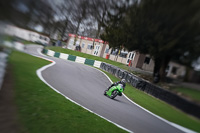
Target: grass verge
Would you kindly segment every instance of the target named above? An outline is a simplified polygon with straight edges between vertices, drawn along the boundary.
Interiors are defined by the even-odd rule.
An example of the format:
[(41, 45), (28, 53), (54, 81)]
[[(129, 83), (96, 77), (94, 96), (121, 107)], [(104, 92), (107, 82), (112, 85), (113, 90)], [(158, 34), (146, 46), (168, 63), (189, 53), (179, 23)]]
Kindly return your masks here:
[[(79, 52), (73, 50), (65, 49), (64, 49), (60, 47), (46, 47), (46, 48), (57, 52), (64, 53), (68, 54), (82, 57), (86, 58), (100, 61), (108, 63), (123, 69), (126, 70), (128, 70), (128, 67), (125, 65), (121, 63), (110, 60), (95, 56)], [(199, 102), (200, 95), (200, 91), (196, 91), (192, 89), (179, 89), (179, 87), (177, 87), (173, 90), (175, 90), (174, 92), (171, 88), (170, 90), (168, 89), (172, 87), (166, 83), (162, 82), (158, 84), (160, 86), (165, 89), (167, 88), (170, 92), (171, 89), (175, 94), (179, 93), (183, 93), (183, 95), (181, 96), (188, 98), (189, 96), (190, 100), (195, 101), (199, 103), (200, 101)], [(131, 73), (149, 81), (152, 81), (152, 77), (148, 75), (143, 74), (133, 71), (131, 71)], [(178, 86), (176, 85), (175, 85), (173, 86)], [(195, 93), (197, 94), (194, 94)]]
[(128, 70), (128, 67), (125, 65), (121, 63), (110, 60), (96, 56), (95, 56), (88, 54), (83, 53), (68, 49), (64, 49), (60, 47), (46, 47), (46, 48), (57, 52), (64, 53), (68, 54), (82, 57), (94, 60), (96, 60), (108, 63), (119, 67), (123, 69)]
[(9, 63), (12, 68), (14, 81), (15, 91), (15, 98), (19, 116), (19, 120), (22, 126), (24, 127), (23, 132), (38, 133), (38, 132), (45, 133), (49, 133), (80, 132), (114, 132), (126, 132), (121, 129), (101, 118), (93, 114), (79, 106), (71, 102), (51, 89), (38, 78), (35, 71), (45, 65), (49, 64), (49, 62), (33, 56), (20, 52), (14, 51), (9, 58)]
[(194, 100), (200, 103), (200, 91), (198, 90), (193, 89), (184, 87), (174, 87), (176, 88), (171, 88), (171, 90), (176, 92), (180, 94), (178, 95), (181, 95), (192, 98)]
[[(124, 94), (128, 97), (133, 101), (143, 107), (155, 114), (163, 118), (180, 125), (187, 128), (191, 129), (195, 131), (200, 132), (200, 120), (191, 116), (190, 116), (183, 112), (168, 104), (147, 94), (133, 87), (129, 84), (128, 83), (125, 89)], [(114, 82), (121, 80), (117, 78), (111, 74), (100, 69), (98, 70), (100, 70), (107, 74), (110, 79)]]

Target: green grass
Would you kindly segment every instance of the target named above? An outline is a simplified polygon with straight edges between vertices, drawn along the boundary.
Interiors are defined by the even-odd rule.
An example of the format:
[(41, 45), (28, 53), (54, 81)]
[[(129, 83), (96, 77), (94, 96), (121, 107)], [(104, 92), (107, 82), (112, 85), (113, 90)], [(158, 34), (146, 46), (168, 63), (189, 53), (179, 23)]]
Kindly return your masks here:
[(20, 42), (26, 45), (33, 44), (40, 45), (34, 42), (25, 40), (21, 40)]
[[(155, 114), (161, 117), (170, 121), (178, 124), (184, 127), (186, 127), (195, 131), (200, 132), (200, 120), (191, 116), (190, 116), (183, 112), (168, 104), (147, 94), (133, 87), (129, 84), (128, 83), (125, 89), (124, 94), (128, 97), (133, 101), (143, 107)], [(108, 75), (110, 79), (114, 82), (121, 80), (117, 78), (111, 74), (107, 72), (103, 71), (104, 73)], [(102, 71), (101, 68), (100, 70)]]
[[(168, 104), (145, 93), (139, 90), (134, 88), (130, 85), (128, 84), (126, 88), (125, 94), (131, 99), (138, 104), (152, 112), (170, 121), (178, 124), (193, 130), (200, 132), (200, 120), (192, 117)], [(47, 47), (50, 49), (57, 52), (65, 53), (77, 56), (79, 56), (95, 60), (103, 61), (122, 68), (124, 67), (123, 64), (116, 62), (104, 59), (100, 57), (98, 57), (83, 53), (74, 51), (72, 50), (65, 49), (58, 47)], [(118, 81), (120, 80), (118, 79), (112, 75), (106, 72), (105, 72), (111, 79), (113, 82)]]
[(13, 76), (15, 89), (15, 99), (18, 113), (19, 121), (23, 128), (21, 132), (38, 133), (63, 133), (70, 132), (68, 133), (81, 132), (87, 132), (85, 133), (92, 132), (92, 133), (99, 132), (126, 132), (121, 129), (101, 118), (93, 114), (79, 106), (71, 102), (59, 94), (54, 91), (45, 84), (38, 78), (36, 74), (36, 70), (41, 67), (50, 63), (50, 62), (41, 59), (21, 52), (14, 51), (10, 56), (9, 61), (10, 66), (11, 64)]
[(108, 63), (119, 67), (123, 69), (128, 70), (128, 67), (124, 64), (117, 62), (107, 59), (101, 57), (95, 56), (88, 54), (83, 53), (72, 50), (66, 49), (64, 49), (60, 47), (46, 47), (46, 48), (57, 52), (64, 53), (68, 54), (82, 57), (94, 60), (96, 60)]
[[(72, 50), (66, 49), (60, 48), (62, 47), (47, 47), (45, 48), (50, 49), (57, 52), (70, 54), (71, 55), (80, 56), (86, 58), (100, 61), (108, 63), (123, 69), (126, 70), (128, 70), (128, 67), (125, 65), (121, 63), (110, 60), (103, 58), (95, 56), (88, 54), (83, 53)], [(175, 91), (183, 93), (184, 95), (189, 97), (194, 100), (199, 101), (200, 97), (200, 91), (196, 91), (191, 89), (182, 89), (177, 88), (173, 90), (175, 90)], [(147, 80), (152, 81), (152, 77), (148, 75), (146, 75), (133, 71), (130, 72), (138, 76)], [(168, 84), (164, 83), (164, 84), (162, 83), (157, 84), (162, 87), (163, 85), (165, 86)]]
[(198, 90), (193, 89), (184, 87), (175, 87), (177, 88), (172, 88), (171, 90), (181, 93), (181, 95), (189, 97), (195, 100), (196, 101), (200, 102), (200, 91)]
[(2, 35), (2, 40), (9, 41), (13, 41), (14, 37), (12, 36), (6, 35)]

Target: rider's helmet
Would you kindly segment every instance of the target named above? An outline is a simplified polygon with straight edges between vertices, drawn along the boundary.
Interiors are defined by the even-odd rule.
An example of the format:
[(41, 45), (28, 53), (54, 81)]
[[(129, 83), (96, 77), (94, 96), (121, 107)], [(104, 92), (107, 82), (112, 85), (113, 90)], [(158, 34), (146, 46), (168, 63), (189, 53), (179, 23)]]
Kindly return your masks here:
[(126, 84), (126, 80), (124, 79), (123, 79), (120, 81), (124, 84)]

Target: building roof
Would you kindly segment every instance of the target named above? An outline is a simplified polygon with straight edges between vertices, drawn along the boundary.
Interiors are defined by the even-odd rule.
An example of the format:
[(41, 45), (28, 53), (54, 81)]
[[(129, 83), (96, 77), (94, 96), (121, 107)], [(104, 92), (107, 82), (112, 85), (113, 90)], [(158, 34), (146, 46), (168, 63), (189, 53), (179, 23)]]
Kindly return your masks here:
[[(100, 39), (90, 38), (91, 37), (78, 36), (79, 39), (82, 39), (90, 41), (98, 42), (106, 44), (108, 44), (108, 42), (103, 43), (105, 42), (104, 41)], [(68, 34), (69, 37), (75, 37), (77, 35), (73, 34)]]

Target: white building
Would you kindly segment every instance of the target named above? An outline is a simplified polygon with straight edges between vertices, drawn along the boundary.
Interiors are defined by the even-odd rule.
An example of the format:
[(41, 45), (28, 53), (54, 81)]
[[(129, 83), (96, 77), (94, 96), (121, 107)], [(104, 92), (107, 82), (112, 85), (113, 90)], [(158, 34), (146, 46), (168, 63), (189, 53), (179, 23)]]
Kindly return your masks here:
[(24, 29), (14, 26), (10, 25), (3, 25), (5, 26), (1, 26), (0, 31), (1, 34), (4, 34), (17, 37), (25, 40), (44, 44), (49, 44), (50, 39), (48, 38), (50, 37), (40, 34), (39, 33)]
[[(135, 51), (131, 51), (129, 52), (124, 50), (118, 51), (117, 49), (113, 50), (114, 49), (109, 49), (109, 45), (108, 43), (104, 43), (103, 40), (92, 38), (81, 36), (77, 36), (73, 34), (69, 34), (69, 38), (67, 44), (67, 48), (69, 49), (76, 50), (76, 47), (80, 46), (81, 50), (81, 52), (104, 58), (107, 58), (114, 61), (122, 63), (134, 68), (138, 68), (146, 71), (153, 72), (154, 66), (154, 60), (149, 57), (151, 56), (147, 55), (141, 54), (139, 52)], [(185, 66), (179, 64), (174, 62), (170, 62), (166, 71), (167, 75), (167, 77), (176, 78), (180, 77), (184, 77), (186, 70)], [(76, 40), (76, 44), (74, 46), (74, 41)], [(93, 45), (94, 43), (94, 47), (93, 49)]]

